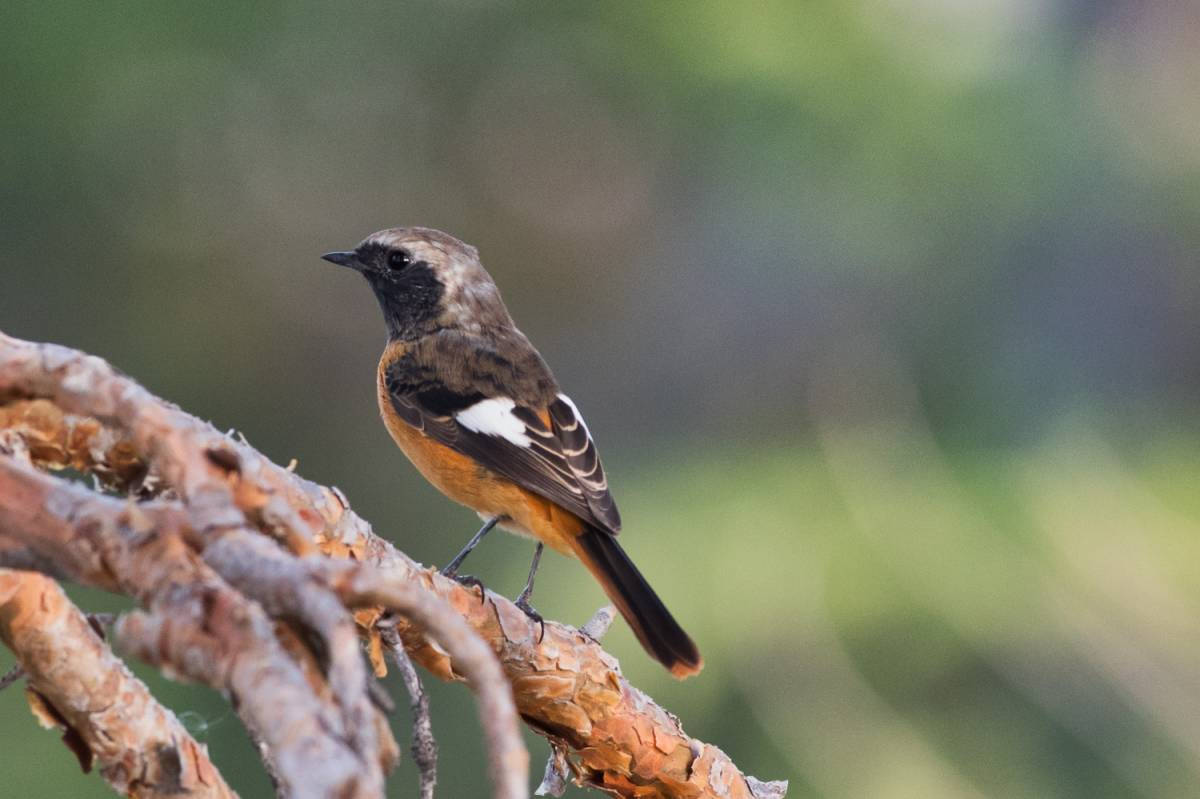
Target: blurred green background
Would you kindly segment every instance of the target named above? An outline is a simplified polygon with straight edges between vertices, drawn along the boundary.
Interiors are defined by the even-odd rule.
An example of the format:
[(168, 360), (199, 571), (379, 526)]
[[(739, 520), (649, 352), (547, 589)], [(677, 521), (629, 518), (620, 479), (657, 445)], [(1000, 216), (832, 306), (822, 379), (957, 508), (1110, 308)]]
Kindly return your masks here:
[[(689, 733), (723, 747), (748, 774), (792, 781), (791, 797), (1194, 797), (1200, 780), (1200, 414), (1200, 91), (1200, 5), (1126, 0), (841, 0), (554, 3), (79, 3), (6, 1), (0, 9), (0, 330), (93, 351), (220, 428), (236, 427), (264, 452), (346, 492), (357, 510), (421, 562), (444, 564), (478, 523), (423, 483), (386, 438), (374, 407), (373, 376), (384, 328), (363, 282), (317, 259), (382, 227), (422, 223), (477, 244), (515, 316), (588, 417), (626, 521), (623, 542), (700, 644), (709, 665), (699, 678), (675, 684), (618, 624), (606, 642), (633, 681), (680, 715)], [(37, 730), (18, 689), (0, 693), (0, 774), (8, 796), (108, 796), (51, 734)], [(211, 691), (147, 679), (185, 718), (244, 797), (268, 790), (234, 715)], [(462, 686), (432, 686), (443, 797), (484, 796), (483, 758), (470, 696)], [(534, 602), (546, 616), (581, 624), (603, 599), (578, 565), (552, 556), (543, 569)], [(491, 587), (516, 594), (528, 563), (527, 541), (491, 538), (469, 564)], [(415, 775), (407, 761), (391, 783), (393, 796), (414, 795)], [(114, 608), (112, 598), (79, 592), (87, 608)], [(547, 748), (529, 736), (537, 773)]]

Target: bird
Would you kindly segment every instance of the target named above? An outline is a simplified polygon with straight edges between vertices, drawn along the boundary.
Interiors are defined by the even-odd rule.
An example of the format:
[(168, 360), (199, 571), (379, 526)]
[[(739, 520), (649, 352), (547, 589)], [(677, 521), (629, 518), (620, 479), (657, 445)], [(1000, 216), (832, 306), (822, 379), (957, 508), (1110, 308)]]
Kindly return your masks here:
[(581, 561), (617, 608), (647, 653), (680, 679), (699, 673), (704, 663), (697, 648), (616, 540), (622, 523), (592, 436), (575, 403), (562, 391), (544, 359), (515, 323), (475, 248), (444, 232), (424, 227), (397, 227), (374, 232), (352, 250), (322, 254), (323, 260), (357, 271), (368, 281), (382, 311), (388, 337), (376, 374), (378, 408), (391, 438), (422, 476), (450, 499), (475, 511), (484, 523), (441, 573), (479, 586), (477, 579), (457, 573), (465, 558), (495, 526), (537, 542), (527, 582), (516, 603), (532, 619), (543, 621), (529, 601), (544, 546)]

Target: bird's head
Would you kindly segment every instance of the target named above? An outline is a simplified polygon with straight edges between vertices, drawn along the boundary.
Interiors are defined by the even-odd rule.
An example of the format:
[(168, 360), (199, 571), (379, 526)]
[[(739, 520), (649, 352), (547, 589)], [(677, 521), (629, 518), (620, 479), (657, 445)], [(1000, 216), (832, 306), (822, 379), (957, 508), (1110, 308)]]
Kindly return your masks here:
[(371, 286), (383, 311), (390, 338), (415, 339), (441, 328), (460, 328), (476, 331), (484, 326), (511, 323), (494, 283), (482, 266), (475, 248), (445, 233), (427, 228), (412, 227), (386, 229), (368, 236), (353, 251), (331, 252), (321, 256), (324, 260), (360, 272)]

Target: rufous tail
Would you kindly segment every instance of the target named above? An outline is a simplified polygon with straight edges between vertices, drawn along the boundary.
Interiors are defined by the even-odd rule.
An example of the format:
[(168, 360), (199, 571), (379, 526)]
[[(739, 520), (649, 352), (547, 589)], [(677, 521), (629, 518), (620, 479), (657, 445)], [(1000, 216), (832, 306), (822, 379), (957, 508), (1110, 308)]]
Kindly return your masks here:
[(574, 539), (574, 548), (579, 558), (600, 583), (608, 597), (612, 600), (647, 652), (666, 667), (676, 677), (681, 679), (698, 673), (703, 668), (703, 661), (694, 642), (680, 626), (617, 542), (616, 538), (608, 532), (588, 527)]

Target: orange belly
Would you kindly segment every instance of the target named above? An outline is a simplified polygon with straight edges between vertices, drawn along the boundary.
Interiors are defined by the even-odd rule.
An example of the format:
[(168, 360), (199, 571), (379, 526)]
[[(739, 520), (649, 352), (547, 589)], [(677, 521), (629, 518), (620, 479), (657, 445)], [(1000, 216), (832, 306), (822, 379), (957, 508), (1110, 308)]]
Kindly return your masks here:
[(429, 437), (402, 421), (392, 408), (381, 368), (378, 378), (378, 400), (382, 418), (394, 441), (423, 476), (449, 498), (473, 510), (486, 519), (501, 517), (500, 526), (513, 532), (535, 538), (563, 554), (574, 555), (571, 542), (584, 526), (579, 518), (550, 501), (523, 488), (517, 484)]

